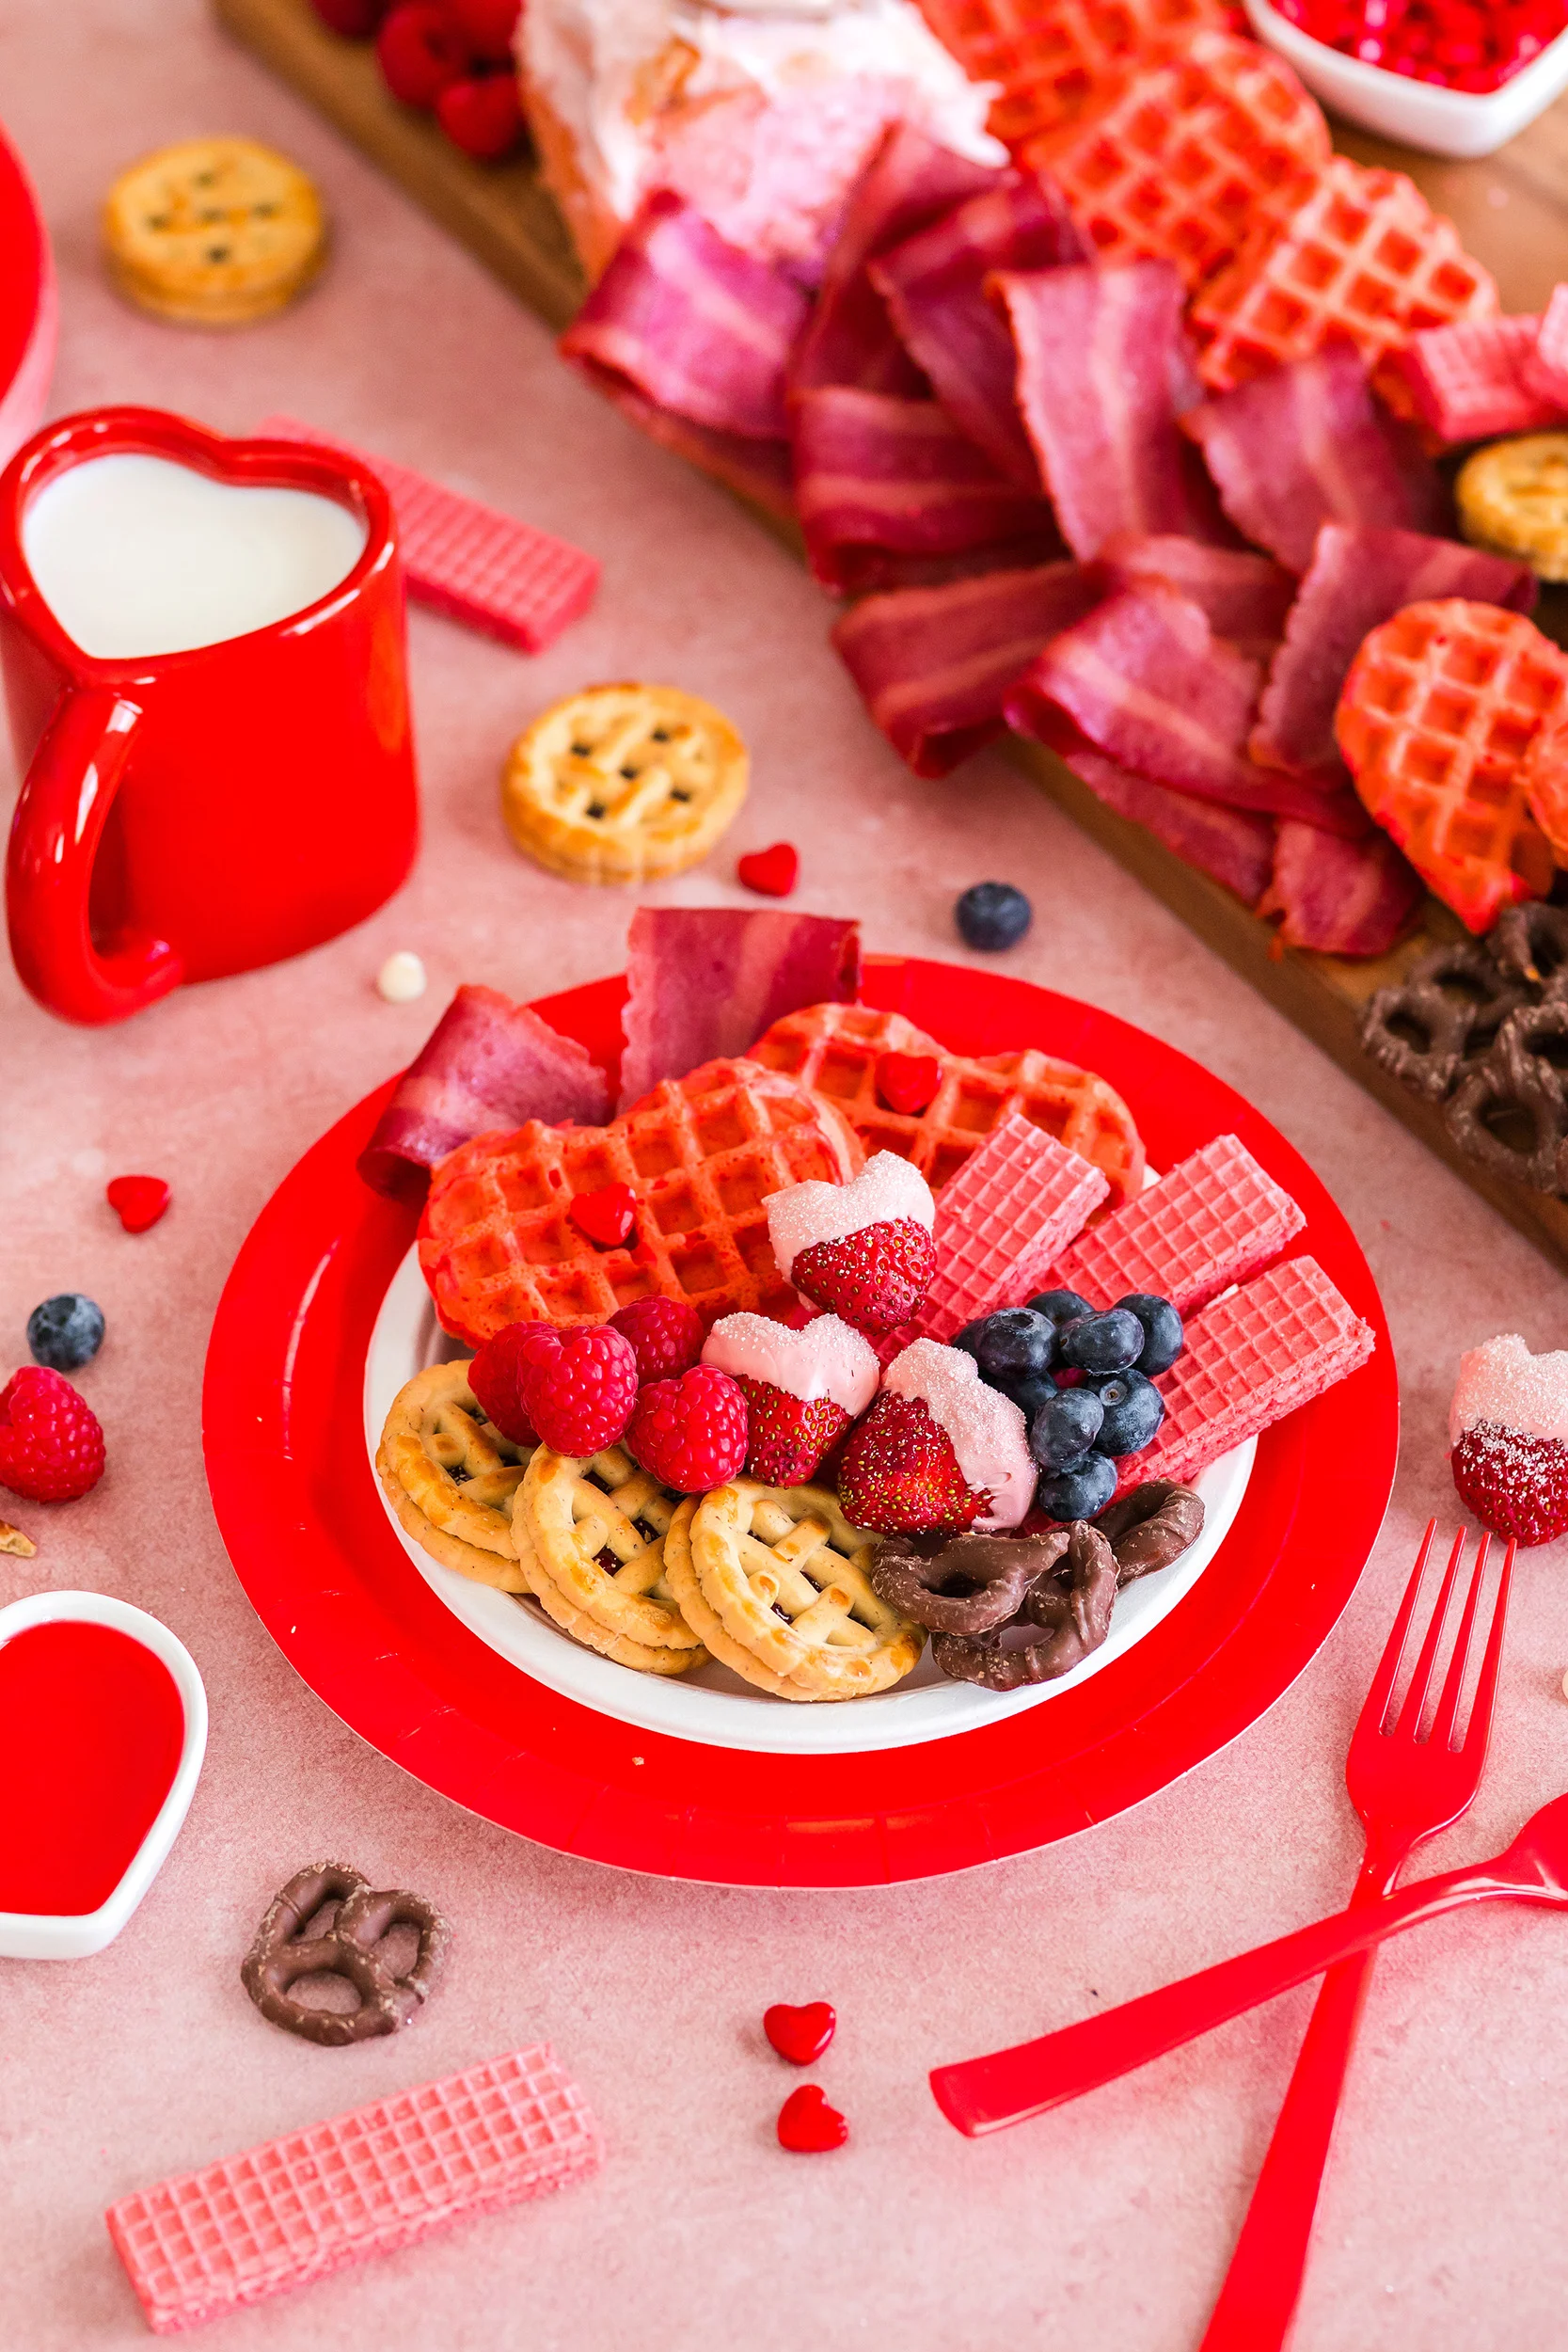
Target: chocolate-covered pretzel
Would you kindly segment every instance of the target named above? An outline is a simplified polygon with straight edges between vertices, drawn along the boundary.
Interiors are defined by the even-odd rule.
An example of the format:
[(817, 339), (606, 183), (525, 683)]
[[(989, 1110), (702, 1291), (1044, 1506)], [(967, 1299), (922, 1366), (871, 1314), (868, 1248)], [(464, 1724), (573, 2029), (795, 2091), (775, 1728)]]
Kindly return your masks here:
[[(1560, 1075), (1527, 1047), (1523, 1035), (1513, 1031), (1516, 1014), (1505, 1024), (1497, 1044), (1479, 1068), (1465, 1078), (1445, 1109), (1446, 1124), (1465, 1153), (1493, 1172), (1535, 1191), (1553, 1192), (1559, 1188), (1559, 1162), (1565, 1132), (1564, 1090)], [(1548, 1008), (1529, 1008), (1539, 1014)]]
[(1507, 1015), (1527, 1000), (1520, 981), (1504, 974), (1481, 942), (1465, 941), (1442, 946), (1417, 961), (1402, 983), (1379, 990), (1365, 1008), (1360, 1034), (1364, 1051), (1402, 1083), (1431, 1101), (1441, 1102), (1490, 1047)]
[[(284, 2029), (325, 2046), (341, 2046), (398, 2031), (428, 1995), (450, 1937), (446, 1921), (424, 1899), (404, 1890), (372, 1890), (360, 1873), (346, 1866), (319, 1861), (298, 1870), (270, 1903), (240, 1971), (245, 1991), (263, 2015)], [(301, 1978), (325, 1974), (337, 1975), (355, 1987), (359, 2006), (348, 2013), (304, 2004), (290, 1989)], [(376, 1948), (391, 1928), (409, 1925), (419, 1930), (419, 1948), (411, 1968), (395, 1975)], [(329, 1926), (314, 1936), (301, 1936), (300, 1930), (328, 1903), (338, 1906)]]
[(1544, 992), (1549, 999), (1568, 992), (1568, 909), (1535, 899), (1505, 910), (1487, 938), (1500, 971), (1515, 983)]
[(1110, 1546), (1095, 1528), (1083, 1521), (1072, 1523), (1060, 1568), (1038, 1579), (1031, 1588), (1020, 1616), (1006, 1626), (975, 1635), (936, 1633), (931, 1646), (934, 1660), (942, 1674), (1001, 1692), (1057, 1678), (1070, 1671), (1103, 1643), (1109, 1631), (1117, 1586), (1117, 1564)]
[(991, 1630), (1016, 1617), (1033, 1582), (1053, 1568), (1068, 1548), (1070, 1531), (1064, 1527), (1035, 1537), (1008, 1537), (968, 1533), (951, 1536), (892, 1535), (884, 1539), (868, 1571), (874, 1590), (902, 1615), (937, 1632), (971, 1635)]
[(1148, 1480), (1102, 1511), (1092, 1524), (1110, 1545), (1117, 1562), (1119, 1586), (1171, 1565), (1196, 1541), (1204, 1525), (1205, 1506), (1196, 1492), (1172, 1481)]

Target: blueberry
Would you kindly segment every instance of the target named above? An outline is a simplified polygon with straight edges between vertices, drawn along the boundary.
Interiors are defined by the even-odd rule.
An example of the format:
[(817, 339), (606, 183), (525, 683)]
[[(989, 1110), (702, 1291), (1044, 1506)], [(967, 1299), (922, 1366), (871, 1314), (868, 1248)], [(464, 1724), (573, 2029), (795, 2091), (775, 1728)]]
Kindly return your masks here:
[(1052, 1518), (1061, 1521), (1094, 1518), (1110, 1502), (1117, 1488), (1117, 1473), (1110, 1458), (1095, 1451), (1069, 1470), (1042, 1475), (1037, 1487), (1036, 1505)]
[(1183, 1319), (1171, 1302), (1156, 1295), (1132, 1294), (1115, 1302), (1116, 1309), (1135, 1314), (1146, 1334), (1145, 1344), (1137, 1359), (1136, 1368), (1150, 1378), (1169, 1369), (1184, 1351)]
[(1132, 1312), (1117, 1309), (1082, 1316), (1064, 1327), (1059, 1335), (1059, 1355), (1064, 1365), (1093, 1375), (1109, 1375), (1128, 1370), (1136, 1363), (1147, 1342), (1143, 1325)]
[(1034, 1417), (1029, 1433), (1030, 1449), (1037, 1462), (1048, 1472), (1062, 1472), (1076, 1465), (1099, 1440), (1105, 1412), (1099, 1395), (1087, 1387), (1060, 1391), (1043, 1404)]
[(955, 919), (961, 937), (970, 947), (984, 951), (1001, 951), (1017, 944), (1030, 929), (1033, 912), (1029, 898), (1019, 889), (1009, 883), (988, 882), (974, 884), (961, 895), (955, 905)]
[(1095, 1442), (1098, 1452), (1117, 1458), (1136, 1452), (1152, 1442), (1164, 1419), (1165, 1406), (1159, 1392), (1142, 1373), (1134, 1369), (1117, 1375), (1100, 1384), (1098, 1393), (1104, 1419)]
[(1021, 1407), (1028, 1420), (1032, 1420), (1041, 1407), (1054, 1399), (1059, 1393), (1053, 1379), (1048, 1374), (1026, 1376), (1006, 1382), (1003, 1392)]
[(1069, 1321), (1089, 1315), (1095, 1311), (1090, 1302), (1070, 1290), (1053, 1290), (1036, 1295), (1025, 1303), (1029, 1310), (1043, 1316), (1053, 1325), (1058, 1327)]
[(989, 1318), (979, 1318), (965, 1326), (947, 1343), (977, 1359), (977, 1343)]
[(1025, 1308), (1002, 1310), (986, 1318), (975, 1333), (972, 1350), (983, 1376), (995, 1383), (1042, 1375), (1050, 1370), (1055, 1348), (1055, 1328), (1049, 1321)]
[(95, 1357), (104, 1338), (104, 1316), (94, 1301), (80, 1294), (60, 1294), (42, 1301), (30, 1314), (26, 1327), (28, 1344), (35, 1362), (66, 1373), (83, 1366)]

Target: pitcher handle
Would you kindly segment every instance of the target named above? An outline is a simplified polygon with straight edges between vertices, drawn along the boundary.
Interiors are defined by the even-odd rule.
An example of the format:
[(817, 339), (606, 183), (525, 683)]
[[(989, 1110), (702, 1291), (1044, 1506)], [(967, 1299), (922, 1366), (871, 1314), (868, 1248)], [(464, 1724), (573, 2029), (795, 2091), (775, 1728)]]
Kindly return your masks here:
[(15, 810), (7, 862), (7, 914), (13, 960), (24, 986), (44, 1008), (81, 1025), (100, 1025), (124, 1019), (169, 993), (182, 978), (182, 960), (171, 944), (143, 932), (126, 931), (95, 946), (88, 917), (92, 871), (105, 823), (142, 716), (141, 705), (109, 688), (87, 688), (63, 694), (35, 752)]

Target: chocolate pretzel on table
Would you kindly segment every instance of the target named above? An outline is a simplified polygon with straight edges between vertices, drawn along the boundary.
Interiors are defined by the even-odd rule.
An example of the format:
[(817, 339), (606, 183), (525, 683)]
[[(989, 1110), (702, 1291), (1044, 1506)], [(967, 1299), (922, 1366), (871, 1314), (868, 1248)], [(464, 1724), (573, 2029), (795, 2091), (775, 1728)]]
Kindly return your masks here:
[[(404, 2026), (428, 1995), (451, 1936), (445, 1918), (425, 1899), (405, 1890), (376, 1890), (354, 1868), (325, 1861), (307, 1865), (294, 1874), (270, 1903), (240, 1971), (246, 1992), (265, 2018), (286, 2030), (326, 2046), (341, 2046), (395, 2032)], [(291, 1988), (304, 1977), (332, 1974), (345, 1979), (359, 1995), (357, 2008), (347, 2012), (308, 2005)], [(402, 1924), (417, 1929), (420, 1943), (408, 1971), (395, 1974), (378, 1948), (391, 1929)], [(299, 1933), (328, 1903), (337, 1906), (329, 1925), (314, 1935)]]

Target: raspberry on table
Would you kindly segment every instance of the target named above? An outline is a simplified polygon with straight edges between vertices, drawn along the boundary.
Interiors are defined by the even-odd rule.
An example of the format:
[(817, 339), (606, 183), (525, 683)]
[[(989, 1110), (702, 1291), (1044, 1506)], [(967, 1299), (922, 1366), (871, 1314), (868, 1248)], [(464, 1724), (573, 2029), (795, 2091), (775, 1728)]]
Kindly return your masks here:
[(631, 1301), (610, 1317), (610, 1327), (621, 1332), (631, 1344), (637, 1359), (640, 1384), (661, 1378), (677, 1377), (697, 1363), (705, 1337), (702, 1317), (689, 1303), (659, 1295)]
[(745, 1397), (736, 1379), (715, 1367), (699, 1364), (677, 1379), (657, 1380), (641, 1389), (626, 1434), (625, 1445), (635, 1460), (664, 1485), (683, 1493), (708, 1492), (738, 1475), (745, 1462), (748, 1440), (748, 1416)]
[(0, 1393), (0, 1486), (35, 1502), (77, 1500), (99, 1482), (106, 1462), (102, 1426), (84, 1398), (57, 1370), (31, 1365), (19, 1370)]

